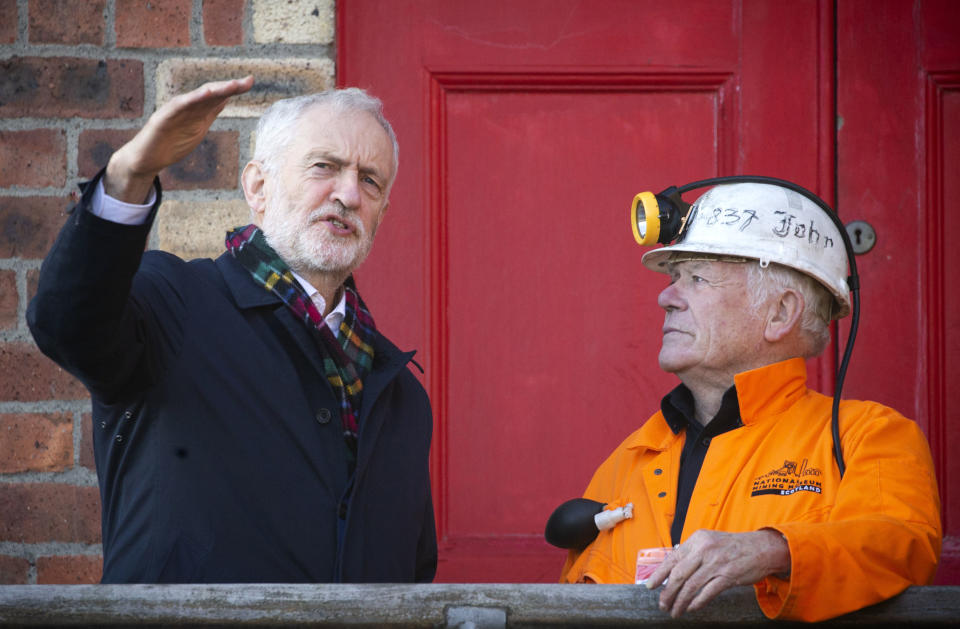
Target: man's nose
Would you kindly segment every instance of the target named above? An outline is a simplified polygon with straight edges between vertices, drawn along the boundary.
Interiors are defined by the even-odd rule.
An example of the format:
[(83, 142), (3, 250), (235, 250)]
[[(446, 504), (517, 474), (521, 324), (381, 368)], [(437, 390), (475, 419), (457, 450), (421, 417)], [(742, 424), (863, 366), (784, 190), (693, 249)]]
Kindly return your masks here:
[(677, 288), (677, 284), (675, 282), (669, 284), (659, 293), (657, 302), (659, 307), (665, 310), (676, 309), (682, 308), (683, 302), (681, 297)]
[(358, 209), (360, 201), (359, 174), (348, 169), (344, 169), (340, 173), (336, 180), (335, 186), (331, 196), (332, 200), (338, 201), (346, 208), (350, 210)]

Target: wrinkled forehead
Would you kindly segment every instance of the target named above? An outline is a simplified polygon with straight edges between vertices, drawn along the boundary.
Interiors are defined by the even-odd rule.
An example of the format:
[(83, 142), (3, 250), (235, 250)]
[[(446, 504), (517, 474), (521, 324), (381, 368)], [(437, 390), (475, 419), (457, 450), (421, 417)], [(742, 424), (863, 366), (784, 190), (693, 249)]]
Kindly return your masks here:
[(355, 159), (366, 163), (380, 165), (391, 178), (396, 172), (396, 157), (390, 136), (373, 114), (365, 110), (344, 108), (330, 103), (317, 103), (305, 109), (300, 115), (300, 131), (294, 141), (312, 152), (326, 152), (338, 157)]

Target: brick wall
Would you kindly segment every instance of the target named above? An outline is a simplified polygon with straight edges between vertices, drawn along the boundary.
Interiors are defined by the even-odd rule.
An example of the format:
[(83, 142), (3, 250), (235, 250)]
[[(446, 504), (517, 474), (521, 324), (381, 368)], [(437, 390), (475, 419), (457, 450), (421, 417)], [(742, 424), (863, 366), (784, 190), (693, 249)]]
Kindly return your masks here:
[(254, 74), (256, 86), (226, 109), (203, 144), (194, 153), (161, 174), (166, 202), (151, 236), (150, 245), (187, 257), (219, 255), (225, 229), (248, 221), (248, 211), (238, 191), (238, 174), (249, 155), (255, 116), (273, 99), (329, 88), (334, 83), (334, 0), (0, 0), (0, 584), (97, 582), (101, 573), (99, 498), (92, 454), (90, 404), (84, 387), (37, 351), (25, 322), (25, 308), (35, 289), (38, 268), (65, 217), (64, 210), (78, 182), (98, 172), (114, 149), (130, 138), (156, 107), (175, 94), (209, 81)]

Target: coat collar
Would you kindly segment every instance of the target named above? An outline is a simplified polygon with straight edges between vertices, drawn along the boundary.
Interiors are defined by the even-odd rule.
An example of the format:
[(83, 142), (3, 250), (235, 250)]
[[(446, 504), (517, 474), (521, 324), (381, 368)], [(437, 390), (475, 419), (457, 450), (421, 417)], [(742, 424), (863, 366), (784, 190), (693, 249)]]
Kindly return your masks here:
[(807, 391), (806, 383), (807, 379), (806, 364), (804, 358), (793, 358), (735, 375), (735, 384), (740, 405), (741, 419), (745, 425), (759, 421), (765, 418), (781, 414), (794, 405)]
[[(267, 290), (252, 280), (248, 271), (241, 266), (229, 252), (225, 252), (217, 259), (216, 263), (238, 308), (242, 310), (270, 305), (282, 306), (283, 302), (271, 291)], [(403, 352), (377, 331), (373, 344), (375, 352), (374, 370), (390, 370), (394, 373), (407, 364), (415, 354), (415, 351)], [(289, 330), (300, 341), (307, 342), (312, 340), (303, 323), (292, 315), (288, 317), (282, 317)], [(320, 362), (317, 370), (323, 375), (324, 370)], [(284, 305), (283, 310), (290, 311)]]
[[(779, 415), (786, 411), (807, 393), (806, 381), (807, 377), (806, 364), (804, 358), (794, 358), (737, 374), (734, 379), (740, 410), (741, 421), (746, 425)], [(624, 445), (628, 449), (645, 448), (660, 451), (666, 450), (675, 439), (680, 438), (671, 429), (664, 418), (662, 412), (658, 412), (640, 428), (628, 437)]]
[(256, 283), (251, 277), (249, 271), (242, 267), (232, 254), (225, 252), (216, 260), (216, 264), (222, 275), (229, 290), (238, 308), (242, 310), (276, 303), (282, 304), (281, 300), (271, 291)]
[[(366, 458), (363, 454), (370, 451), (381, 427), (383, 414), (372, 414), (371, 411), (378, 397), (398, 374), (412, 359), (416, 351), (403, 352), (378, 331), (373, 341), (374, 361), (371, 371), (365, 378), (360, 420), (360, 432), (358, 460), (358, 474)], [(252, 280), (248, 271), (241, 266), (230, 253), (226, 252), (217, 259), (216, 263), (228, 287), (237, 306), (240, 310), (273, 305), (276, 316), (298, 345), (305, 348), (316, 347), (316, 342), (302, 321), (298, 320), (278, 297)], [(326, 381), (321, 351), (303, 351), (321, 380)]]

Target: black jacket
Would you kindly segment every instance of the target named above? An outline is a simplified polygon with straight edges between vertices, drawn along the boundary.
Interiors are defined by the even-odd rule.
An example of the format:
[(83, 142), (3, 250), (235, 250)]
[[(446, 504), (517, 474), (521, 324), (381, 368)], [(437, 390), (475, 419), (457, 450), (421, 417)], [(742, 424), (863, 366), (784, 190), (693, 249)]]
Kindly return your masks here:
[(433, 418), (426, 392), (406, 367), (414, 353), (402, 353), (382, 335), (376, 339), (373, 369), (364, 381), (356, 472), (349, 478), (337, 400), (323, 373), (321, 351), (305, 327), (278, 298), (255, 283), (231, 256), (186, 262), (167, 253), (142, 251), (160, 199), (144, 226), (126, 226), (99, 219), (87, 210), (94, 185), (88, 184), (42, 267), (37, 293), (28, 310), (28, 323), (40, 349), (83, 382), (92, 393), (95, 454), (102, 501), (104, 582), (430, 582), (436, 569), (436, 542), (428, 463)]

